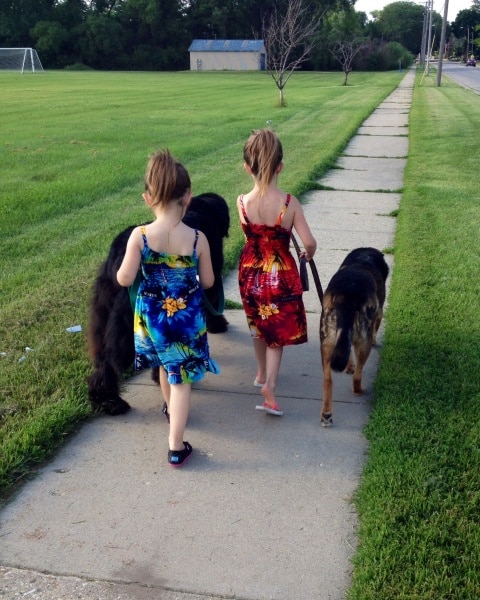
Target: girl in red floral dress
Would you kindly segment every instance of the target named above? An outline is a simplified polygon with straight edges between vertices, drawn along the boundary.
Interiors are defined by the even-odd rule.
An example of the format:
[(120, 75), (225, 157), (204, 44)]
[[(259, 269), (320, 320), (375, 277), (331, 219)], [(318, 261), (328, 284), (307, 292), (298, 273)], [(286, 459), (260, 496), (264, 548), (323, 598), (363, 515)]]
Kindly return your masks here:
[(300, 203), (297, 198), (277, 188), (277, 178), (283, 167), (283, 154), (281, 142), (273, 130), (268, 128), (252, 132), (244, 147), (244, 169), (252, 176), (254, 185), (249, 193), (238, 197), (237, 206), (246, 241), (239, 260), (239, 282), (240, 292), (252, 337), (257, 364), (257, 372), (253, 385), (260, 387), (264, 402), (255, 408), (280, 417), (283, 413), (277, 402), (275, 392), (284, 346), (305, 343), (307, 339), (307, 324), (302, 295), (302, 287), (296, 262), (289, 249), (292, 230), (296, 231), (304, 247), (303, 255), (309, 261), (316, 251), (316, 242), (307, 223)]

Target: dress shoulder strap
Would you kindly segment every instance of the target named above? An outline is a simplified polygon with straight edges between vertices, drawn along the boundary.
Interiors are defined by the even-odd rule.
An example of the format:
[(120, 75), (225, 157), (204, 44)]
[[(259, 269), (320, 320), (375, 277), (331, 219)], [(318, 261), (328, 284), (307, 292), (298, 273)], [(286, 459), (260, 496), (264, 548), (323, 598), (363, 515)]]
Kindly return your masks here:
[(281, 225), (284, 216), (289, 205), (291, 199), (291, 195), (289, 194), (288, 193), (283, 207), (277, 219), (276, 224), (277, 225)]
[(142, 238), (143, 238), (144, 248), (147, 248), (148, 246), (146, 235), (146, 230), (145, 226), (141, 226), (141, 230)]
[(196, 228), (195, 231), (195, 237), (193, 249), (193, 256), (196, 257), (197, 255), (197, 244), (199, 236), (199, 232)]
[(239, 201), (240, 199), (240, 204), (242, 212), (242, 214), (246, 223), (249, 223), (249, 220), (247, 216), (243, 201), (243, 195), (241, 195)]

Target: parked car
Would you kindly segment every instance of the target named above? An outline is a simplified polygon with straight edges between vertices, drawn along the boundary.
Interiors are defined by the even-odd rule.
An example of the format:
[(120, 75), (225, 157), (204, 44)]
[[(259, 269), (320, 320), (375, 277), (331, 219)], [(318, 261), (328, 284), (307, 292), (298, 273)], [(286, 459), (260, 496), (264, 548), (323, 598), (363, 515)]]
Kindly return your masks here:
[(468, 58), (466, 62), (466, 66), (471, 66), (476, 67), (476, 59), (472, 57), (470, 58)]

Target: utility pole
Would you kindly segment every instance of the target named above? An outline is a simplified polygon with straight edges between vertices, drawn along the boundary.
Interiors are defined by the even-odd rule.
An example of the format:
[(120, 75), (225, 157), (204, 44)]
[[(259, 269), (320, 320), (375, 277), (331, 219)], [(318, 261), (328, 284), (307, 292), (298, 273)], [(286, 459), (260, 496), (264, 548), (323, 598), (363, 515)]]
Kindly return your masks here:
[(441, 87), (441, 83), (443, 60), (443, 56), (445, 51), (446, 35), (446, 28), (448, 12), (448, 0), (444, 0), (444, 11), (442, 25), (440, 45), (440, 49), (438, 62), (437, 77), (436, 83), (437, 87)]
[(428, 4), (429, 0), (427, 0), (425, 4), (423, 24), (422, 37), (420, 55), (420, 64), (423, 68), (425, 65), (426, 48), (427, 40), (428, 15)]
[(427, 62), (426, 71), (427, 77), (429, 74), (429, 68), (431, 53), (431, 44), (432, 24), (433, 2), (433, 0), (429, 0), (428, 19), (428, 31), (427, 54)]

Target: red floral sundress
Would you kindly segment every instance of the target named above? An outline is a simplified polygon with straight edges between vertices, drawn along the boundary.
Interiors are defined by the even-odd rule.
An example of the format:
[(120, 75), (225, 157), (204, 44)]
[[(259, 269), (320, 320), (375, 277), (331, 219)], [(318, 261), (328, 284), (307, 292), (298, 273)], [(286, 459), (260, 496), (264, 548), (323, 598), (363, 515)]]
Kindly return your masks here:
[(239, 259), (239, 288), (251, 335), (263, 339), (269, 347), (278, 347), (301, 344), (307, 342), (307, 326), (305, 310), (302, 295), (303, 291), (296, 262), (289, 249), (292, 230), (283, 228), (281, 224), (290, 201), (290, 195), (287, 195), (285, 204), (274, 226), (249, 223), (241, 196), (240, 203), (245, 223), (241, 224), (245, 236), (246, 242)]

